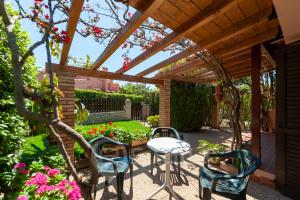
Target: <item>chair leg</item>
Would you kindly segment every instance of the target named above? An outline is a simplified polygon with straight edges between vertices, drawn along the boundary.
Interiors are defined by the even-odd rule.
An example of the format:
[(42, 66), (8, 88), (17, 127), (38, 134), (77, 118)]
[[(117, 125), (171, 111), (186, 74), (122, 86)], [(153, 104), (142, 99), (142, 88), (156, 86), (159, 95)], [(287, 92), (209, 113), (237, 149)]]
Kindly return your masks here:
[(94, 191), (93, 198), (95, 200), (96, 200), (97, 184), (94, 184), (92, 188), (93, 188), (93, 193)]
[(177, 165), (178, 171), (178, 179), (180, 179), (181, 171), (181, 165), (179, 160), (178, 163), (178, 167)]
[(105, 185), (106, 187), (109, 183), (109, 177), (107, 176), (105, 176)]
[(203, 188), (203, 200), (211, 200), (211, 193), (209, 188)]
[(151, 152), (151, 174), (153, 177), (153, 164), (154, 156), (153, 152)]
[(199, 198), (202, 199), (202, 188), (200, 179), (200, 177), (198, 182), (199, 184)]
[(122, 200), (123, 188), (124, 179), (124, 175), (123, 173), (119, 173), (117, 176), (117, 190), (118, 200)]
[(131, 185), (133, 182), (133, 164), (131, 164), (130, 167), (130, 173)]

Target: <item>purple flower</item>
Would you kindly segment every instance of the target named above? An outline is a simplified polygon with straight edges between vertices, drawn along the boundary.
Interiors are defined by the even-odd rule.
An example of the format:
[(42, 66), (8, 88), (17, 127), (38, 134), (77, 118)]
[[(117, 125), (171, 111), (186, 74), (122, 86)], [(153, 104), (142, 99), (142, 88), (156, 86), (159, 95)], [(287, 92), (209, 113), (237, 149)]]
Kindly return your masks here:
[(57, 186), (58, 190), (65, 191), (66, 189), (66, 187), (68, 184), (69, 183), (68, 180), (64, 179), (60, 182), (59, 182)]
[(48, 181), (48, 177), (45, 174), (38, 172), (33, 176), (32, 175), (31, 179), (26, 181), (25, 184), (26, 186), (37, 185), (46, 185)]
[(28, 200), (28, 197), (25, 195), (22, 195), (18, 196), (17, 200)]
[(14, 165), (14, 169), (26, 168), (24, 167), (26, 167), (26, 164), (24, 163), (16, 163), (18, 164)]
[(44, 168), (43, 169), (48, 172), (48, 171), (52, 169), (48, 166), (44, 166)]
[(68, 196), (69, 200), (78, 200), (82, 197), (81, 196), (80, 190), (74, 189), (73, 189), (69, 191)]
[(51, 168), (48, 172), (48, 174), (50, 177), (54, 177), (55, 175), (60, 174), (60, 170), (56, 168), (52, 169)]

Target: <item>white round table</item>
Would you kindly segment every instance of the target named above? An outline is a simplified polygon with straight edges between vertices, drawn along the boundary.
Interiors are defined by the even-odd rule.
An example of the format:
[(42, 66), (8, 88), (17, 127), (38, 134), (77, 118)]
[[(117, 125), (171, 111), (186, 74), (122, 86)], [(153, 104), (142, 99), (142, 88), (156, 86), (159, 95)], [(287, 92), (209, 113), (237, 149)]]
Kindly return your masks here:
[(165, 173), (165, 181), (163, 185), (147, 197), (146, 199), (149, 199), (163, 189), (168, 188), (170, 192), (173, 196), (175, 199), (179, 199), (176, 194), (173, 190), (171, 186), (170, 175), (170, 165), (171, 155), (174, 154), (180, 154), (191, 151), (191, 147), (189, 143), (182, 141), (184, 140), (179, 140), (174, 138), (166, 137), (159, 137), (161, 138), (156, 138), (152, 139), (149, 141), (147, 143), (148, 148), (153, 151), (160, 154), (165, 154), (166, 156), (165, 162), (166, 166)]

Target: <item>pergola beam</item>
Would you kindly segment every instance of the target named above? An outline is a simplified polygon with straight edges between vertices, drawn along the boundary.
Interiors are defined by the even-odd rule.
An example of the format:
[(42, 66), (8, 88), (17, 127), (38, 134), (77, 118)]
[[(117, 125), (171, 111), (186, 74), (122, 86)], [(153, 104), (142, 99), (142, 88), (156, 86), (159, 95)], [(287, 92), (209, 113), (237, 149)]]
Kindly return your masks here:
[(178, 73), (183, 71), (186, 70), (196, 67), (202, 64), (204, 62), (199, 58), (194, 60), (193, 61), (187, 62), (178, 66), (177, 66), (173, 68), (169, 71), (163, 73), (159, 73), (154, 77), (157, 78), (161, 78), (169, 76), (169, 75)]
[(130, 75), (119, 74), (110, 72), (100, 71), (95, 70), (91, 69), (79, 68), (79, 67), (60, 65), (62, 64), (52, 64), (54, 69), (54, 72), (59, 74), (61, 72), (69, 72), (77, 75), (90, 77), (99, 78), (111, 79), (116, 80), (132, 82), (136, 82), (152, 84), (156, 84), (160, 85), (163, 84), (163, 80), (154, 79), (152, 78), (138, 77)]
[(268, 19), (268, 15), (269, 17), (272, 12), (272, 8), (268, 8), (251, 17), (244, 20), (230, 27), (223, 32), (220, 33), (215, 35), (209, 39), (199, 43), (198, 44), (183, 51), (147, 69), (137, 74), (137, 76), (144, 76), (155, 71), (160, 69), (170, 64), (175, 62), (188, 56), (204, 49), (207, 48), (207, 49), (214, 45), (231, 37), (233, 37), (252, 28), (256, 25), (267, 21)]
[(69, 17), (66, 30), (68, 34), (70, 41), (69, 43), (64, 43), (63, 45), (61, 54), (60, 59), (60, 64), (64, 65), (67, 62), (70, 49), (73, 39), (76, 29), (80, 16), (81, 11), (84, 3), (84, 0), (74, 0), (73, 2), (72, 0), (71, 8), (69, 13)]
[(119, 73), (123, 73), (134, 67), (148, 58), (167, 47), (173, 43), (174, 43), (188, 34), (195, 30), (199, 27), (210, 21), (216, 17), (222, 14), (233, 7), (239, 0), (218, 0), (217, 2), (213, 3), (209, 6), (208, 7), (201, 11), (195, 16), (181, 25), (177, 28), (170, 34), (158, 42), (149, 49), (134, 59), (129, 63), (128, 69), (121, 68), (116, 72)]
[(126, 40), (149, 16), (149, 14), (159, 7), (163, 1), (164, 0), (147, 0), (140, 9), (136, 11), (130, 20), (121, 30), (103, 52), (96, 60), (93, 65), (92, 68), (96, 70), (117, 50)]

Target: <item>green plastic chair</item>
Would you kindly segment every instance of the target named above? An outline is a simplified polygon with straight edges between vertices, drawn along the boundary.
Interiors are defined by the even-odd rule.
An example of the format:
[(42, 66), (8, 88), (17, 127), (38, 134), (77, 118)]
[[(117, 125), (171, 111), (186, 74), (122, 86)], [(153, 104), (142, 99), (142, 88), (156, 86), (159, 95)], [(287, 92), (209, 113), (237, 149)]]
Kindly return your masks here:
[[(199, 186), (199, 195), (200, 199), (211, 200), (211, 194), (214, 193), (231, 199), (242, 200), (246, 200), (246, 193), (249, 180), (249, 176), (258, 168), (260, 164), (260, 160), (255, 156), (246, 150), (236, 150), (231, 152), (221, 153), (210, 153), (205, 156), (204, 166), (200, 169)], [(211, 169), (208, 164), (208, 160), (213, 157), (228, 158), (238, 158), (239, 162), (238, 172), (232, 175), (222, 171)]]
[[(105, 179), (105, 185), (108, 185), (108, 181), (109, 177), (116, 176), (117, 184), (117, 188), (118, 200), (122, 200), (123, 188), (124, 176), (127, 172), (129, 168), (130, 169), (130, 173), (131, 183), (132, 185), (133, 171), (133, 160), (130, 156), (129, 150), (129, 146), (126, 144), (118, 142), (106, 137), (99, 137), (94, 139), (89, 142), (91, 145), (93, 149), (95, 157), (97, 161), (96, 163), (99, 177), (104, 175)], [(112, 157), (114, 158), (105, 157), (102, 152), (103, 152), (103, 148), (102, 148), (104, 144), (109, 144), (115, 146), (120, 146), (125, 148), (126, 152), (126, 156), (120, 157)]]

